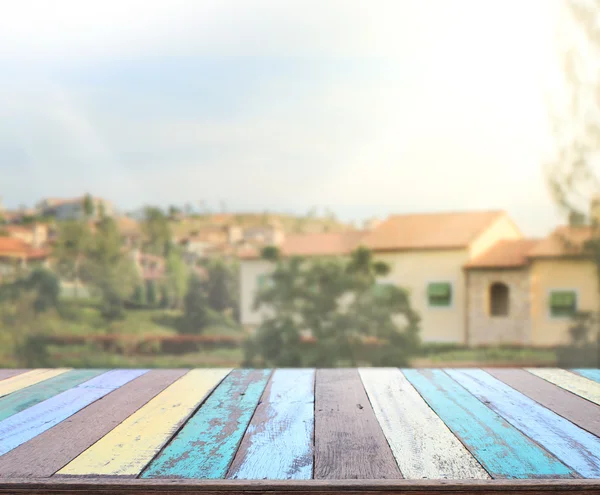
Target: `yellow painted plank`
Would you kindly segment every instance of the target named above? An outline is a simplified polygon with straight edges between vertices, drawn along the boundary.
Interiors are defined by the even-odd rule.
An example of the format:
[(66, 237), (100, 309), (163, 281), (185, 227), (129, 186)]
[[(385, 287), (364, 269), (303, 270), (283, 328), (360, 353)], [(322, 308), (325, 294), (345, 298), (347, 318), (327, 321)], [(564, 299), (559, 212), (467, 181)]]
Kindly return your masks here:
[(29, 386), (33, 385), (71, 370), (71, 368), (58, 368), (56, 369), (37, 369), (17, 375), (13, 377), (0, 381), (0, 397), (4, 396)]
[(172, 384), (101, 439), (64, 467), (56, 474), (77, 476), (94, 475), (108, 475), (135, 476), (139, 474), (203, 400), (221, 381), (232, 370), (228, 369), (194, 369)]
[(541, 378), (590, 401), (600, 405), (600, 383), (591, 380), (571, 372), (562, 369), (554, 368), (532, 368), (526, 370)]

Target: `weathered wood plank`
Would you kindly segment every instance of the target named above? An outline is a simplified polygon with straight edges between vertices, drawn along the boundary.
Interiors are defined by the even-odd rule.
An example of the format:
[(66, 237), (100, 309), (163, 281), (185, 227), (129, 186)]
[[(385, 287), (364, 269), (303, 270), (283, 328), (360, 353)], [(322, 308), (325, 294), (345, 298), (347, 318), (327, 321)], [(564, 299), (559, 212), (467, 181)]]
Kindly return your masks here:
[(16, 391), (43, 381), (71, 370), (68, 368), (60, 368), (58, 369), (38, 369), (29, 371), (0, 381), (0, 398)]
[(409, 479), (483, 479), (490, 478), (488, 474), (426, 403), (415, 389), (398, 369), (365, 369), (358, 370), (377, 418), (389, 443), (403, 476)]
[(494, 478), (568, 478), (577, 477), (573, 471), (527, 437), (486, 406), (441, 370), (403, 370), (406, 377), (417, 390), (429, 405)]
[(314, 369), (278, 369), (273, 374), (253, 417), (227, 475), (231, 479), (308, 479), (312, 478), (313, 464), (314, 398)]
[(571, 371), (573, 371), (591, 380), (593, 380), (600, 383), (600, 370), (596, 369), (574, 369)]
[(13, 493), (65, 495), (81, 494), (102, 495), (129, 494), (192, 494), (213, 495), (234, 494), (238, 495), (255, 494), (282, 495), (286, 494), (305, 495), (461, 495), (467, 494), (490, 495), (572, 495), (576, 493), (597, 495), (600, 489), (600, 480), (575, 479), (571, 480), (369, 480), (310, 480), (306, 481), (240, 480), (183, 480), (179, 479), (159, 480), (124, 479), (80, 479), (51, 478), (47, 480), (10, 480), (0, 484), (0, 493)]
[(270, 370), (234, 370), (225, 379), (159, 455), (142, 474), (141, 478), (174, 478), (219, 479), (224, 478), (264, 390), (271, 372)]
[(547, 450), (584, 477), (589, 478), (600, 477), (600, 439), (546, 408), (495, 378), (481, 370), (469, 370), (447, 369), (447, 373), (469, 391), (513, 425), (541, 445)]
[(88, 405), (104, 396), (108, 393), (146, 372), (148, 370), (114, 370), (101, 375), (14, 415), (0, 422), (0, 455), (3, 455), (47, 430), (69, 417)]
[(490, 368), (483, 370), (547, 408), (553, 411), (584, 429), (600, 437), (600, 406), (559, 387), (543, 379), (523, 370)]
[(30, 371), (29, 369), (0, 369), (0, 380), (3, 380)]
[(375, 415), (356, 369), (340, 369), (336, 370), (318, 370), (316, 375), (315, 396), (315, 460), (314, 479), (397, 479), (402, 477), (394, 457)]
[(230, 369), (194, 369), (179, 379), (151, 400), (83, 453), (57, 472), (57, 475), (86, 476), (93, 475), (126, 476), (137, 476), (167, 442), (182, 423), (186, 421), (196, 408), (230, 371)]
[(600, 383), (597, 383), (584, 377), (568, 371), (556, 368), (528, 368), (527, 371), (561, 387), (594, 403), (600, 404)]
[(23, 389), (17, 391), (7, 396), (0, 398), (0, 421), (58, 394), (78, 385), (107, 371), (108, 370), (74, 370), (64, 373)]
[(39, 478), (51, 476), (109, 432), (151, 399), (187, 372), (187, 370), (152, 370), (125, 384), (104, 397), (81, 410), (69, 418), (6, 454), (0, 457), (0, 477), (32, 477)]

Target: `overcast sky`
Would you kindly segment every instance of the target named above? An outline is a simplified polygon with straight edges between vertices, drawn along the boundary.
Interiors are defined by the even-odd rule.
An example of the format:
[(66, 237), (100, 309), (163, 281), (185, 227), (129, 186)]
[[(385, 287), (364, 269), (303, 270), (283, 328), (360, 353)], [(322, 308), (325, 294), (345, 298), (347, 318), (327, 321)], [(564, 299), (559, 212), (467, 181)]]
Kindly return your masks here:
[(547, 101), (555, 71), (557, 0), (101, 0), (3, 0), (0, 21), (0, 195), (7, 207), (33, 203), (42, 197), (75, 196), (87, 191), (110, 199), (126, 210), (146, 203), (165, 204), (204, 201), (216, 208), (222, 199), (230, 210), (274, 210), (304, 212), (314, 205), (331, 208), (343, 219), (360, 219), (392, 213), (476, 209), (506, 209), (527, 235), (545, 235), (560, 219), (544, 182), (543, 162), (550, 148)]

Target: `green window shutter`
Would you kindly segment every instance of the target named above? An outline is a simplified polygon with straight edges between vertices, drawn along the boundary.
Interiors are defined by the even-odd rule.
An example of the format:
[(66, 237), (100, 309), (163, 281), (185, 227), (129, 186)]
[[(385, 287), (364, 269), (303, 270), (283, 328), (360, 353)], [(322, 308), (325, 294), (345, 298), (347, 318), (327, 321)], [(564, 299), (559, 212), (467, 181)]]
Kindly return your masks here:
[(428, 284), (427, 290), (427, 294), (429, 306), (438, 307), (446, 307), (451, 305), (452, 295), (452, 291), (451, 284), (446, 282), (439, 282), (437, 283), (432, 283)]
[(577, 309), (577, 302), (576, 293), (573, 291), (553, 291), (550, 295), (550, 312), (552, 317), (565, 317), (574, 315)]

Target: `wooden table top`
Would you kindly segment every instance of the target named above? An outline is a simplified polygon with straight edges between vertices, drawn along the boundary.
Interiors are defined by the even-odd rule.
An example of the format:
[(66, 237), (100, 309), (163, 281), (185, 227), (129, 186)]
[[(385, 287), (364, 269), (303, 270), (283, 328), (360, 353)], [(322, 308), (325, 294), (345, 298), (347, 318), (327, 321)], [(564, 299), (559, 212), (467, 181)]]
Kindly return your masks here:
[(0, 370), (0, 493), (161, 493), (167, 491), (213, 493), (231, 492), (298, 493), (402, 493), (497, 492), (500, 488), (518, 493), (567, 493), (576, 489), (600, 494), (600, 370), (522, 369), (422, 369), (368, 368), (360, 369), (317, 369), (236, 370), (224, 369), (162, 370), (82, 370), (62, 369)]

